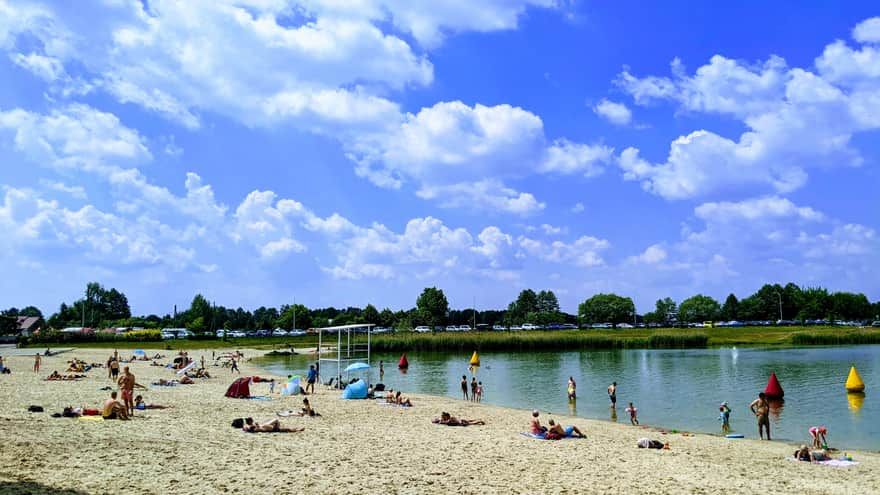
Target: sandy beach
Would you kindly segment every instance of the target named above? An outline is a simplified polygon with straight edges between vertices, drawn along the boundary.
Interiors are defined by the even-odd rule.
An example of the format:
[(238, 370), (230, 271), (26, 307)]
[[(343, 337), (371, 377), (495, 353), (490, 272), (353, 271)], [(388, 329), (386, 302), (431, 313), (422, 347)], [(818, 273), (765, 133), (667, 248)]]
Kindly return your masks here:
[[(234, 418), (250, 416), (262, 422), (276, 417), (276, 411), (298, 408), (302, 398), (273, 396), (271, 401), (228, 399), (223, 394), (233, 379), (228, 369), (208, 367), (214, 378), (178, 387), (154, 387), (142, 392), (148, 402), (175, 406), (171, 409), (138, 411), (132, 421), (87, 421), (49, 416), (68, 405), (98, 408), (110, 393), (98, 389), (112, 384), (105, 369), (93, 369), (84, 380), (73, 382), (44, 382), (53, 369), (63, 372), (72, 357), (103, 364), (112, 351), (78, 349), (44, 359), (41, 373), (32, 373), (33, 356), (3, 356), (14, 373), (0, 376), (0, 493), (228, 493), (605, 493), (623, 491), (634, 493), (880, 493), (880, 454), (850, 451), (860, 465), (844, 469), (787, 461), (795, 446), (789, 443), (734, 440), (708, 435), (661, 434), (649, 428), (554, 415), (558, 422), (577, 425), (588, 437), (582, 440), (541, 441), (518, 434), (527, 429), (530, 412), (409, 393), (415, 405), (412, 409), (381, 405), (376, 401), (342, 401), (339, 392), (320, 386), (311, 401), (321, 418), (281, 418), (284, 426), (305, 428), (305, 432), (285, 434), (247, 434), (229, 425)], [(176, 377), (172, 370), (137, 362), (130, 365), (140, 384)], [(430, 423), (443, 410), (460, 417), (485, 420), (488, 425), (455, 428)], [(635, 447), (640, 436), (670, 442), (671, 450), (646, 450)], [(246, 361), (240, 365), (242, 376), (265, 375)], [(267, 395), (268, 385), (252, 384), (252, 394)], [(211, 350), (189, 352), (196, 359), (203, 355), (210, 361)], [(44, 413), (28, 413), (28, 405), (44, 406)], [(172, 351), (162, 351), (166, 364), (174, 356)], [(245, 350), (248, 358), (261, 351)], [(542, 412), (544, 425), (551, 416)]]

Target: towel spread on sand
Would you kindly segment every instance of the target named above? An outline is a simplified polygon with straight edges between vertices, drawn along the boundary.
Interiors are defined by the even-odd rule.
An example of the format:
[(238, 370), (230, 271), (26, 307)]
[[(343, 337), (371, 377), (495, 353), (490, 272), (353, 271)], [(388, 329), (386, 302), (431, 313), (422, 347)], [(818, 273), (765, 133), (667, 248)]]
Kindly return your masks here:
[[(819, 461), (815, 463), (827, 466), (841, 468), (847, 468), (861, 464), (857, 461), (852, 461), (844, 459), (830, 459), (832, 460)], [(806, 462), (804, 461), (799, 461), (793, 457), (788, 457), (787, 460), (795, 462)]]

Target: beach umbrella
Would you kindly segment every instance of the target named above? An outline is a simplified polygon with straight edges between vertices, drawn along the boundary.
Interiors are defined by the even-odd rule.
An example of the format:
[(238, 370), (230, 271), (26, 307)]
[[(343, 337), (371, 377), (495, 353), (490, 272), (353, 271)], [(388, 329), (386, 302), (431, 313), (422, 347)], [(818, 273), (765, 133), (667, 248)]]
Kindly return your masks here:
[(351, 363), (348, 367), (346, 367), (344, 371), (349, 372), (354, 371), (358, 371), (368, 369), (370, 368), (370, 365), (366, 363), (361, 362)]
[(140, 349), (135, 349), (133, 352), (133, 354), (140, 355), (144, 355), (146, 354), (144, 350)]

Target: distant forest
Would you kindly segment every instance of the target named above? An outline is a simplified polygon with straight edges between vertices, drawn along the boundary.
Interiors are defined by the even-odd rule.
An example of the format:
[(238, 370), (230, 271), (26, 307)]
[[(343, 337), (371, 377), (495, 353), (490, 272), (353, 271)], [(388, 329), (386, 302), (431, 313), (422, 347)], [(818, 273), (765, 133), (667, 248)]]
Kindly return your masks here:
[[(530, 323), (538, 325), (573, 323), (584, 325), (596, 323), (670, 325), (709, 321), (808, 323), (823, 322), (863, 322), (880, 319), (880, 301), (871, 303), (863, 293), (834, 292), (818, 287), (800, 287), (792, 283), (786, 285), (768, 284), (742, 300), (732, 293), (722, 303), (708, 296), (698, 294), (679, 302), (666, 298), (657, 300), (654, 311), (637, 315), (632, 298), (613, 294), (597, 294), (581, 302), (576, 315), (561, 312), (556, 294), (549, 290), (524, 290), (504, 309), (475, 311), (471, 309), (450, 309), (443, 290), (432, 286), (424, 289), (411, 309), (394, 311), (388, 308), (378, 310), (376, 306), (336, 308), (308, 308), (301, 304), (283, 305), (279, 308), (262, 306), (253, 310), (215, 306), (200, 294), (195, 295), (189, 307), (177, 314), (132, 316), (126, 295), (115, 288), (106, 289), (97, 282), (87, 284), (84, 297), (69, 303), (61, 303), (58, 310), (45, 319), (46, 326), (55, 329), (68, 327), (109, 328), (186, 328), (199, 335), (222, 329), (256, 330), (280, 328), (289, 330), (295, 327), (300, 329), (357, 323), (368, 323), (401, 329), (410, 329), (420, 325), (432, 326), (485, 324), (510, 326)], [(20, 316), (45, 317), (39, 308), (28, 306), (24, 308), (10, 308), (0, 313), (0, 334), (13, 333), (17, 327), (16, 318)]]

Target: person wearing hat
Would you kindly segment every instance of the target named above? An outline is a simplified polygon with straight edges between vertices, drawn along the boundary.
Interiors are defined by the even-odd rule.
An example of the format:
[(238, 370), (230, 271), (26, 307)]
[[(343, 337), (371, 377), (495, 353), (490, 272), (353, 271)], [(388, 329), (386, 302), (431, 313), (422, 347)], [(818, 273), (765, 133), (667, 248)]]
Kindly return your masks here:
[(730, 422), (730, 416), (731, 410), (726, 401), (719, 406), (720, 414), (719, 418), (722, 422), (722, 429), (723, 433), (727, 434), (731, 431)]
[(816, 449), (821, 449), (826, 448), (827, 444), (826, 436), (827, 432), (827, 428), (824, 426), (813, 426), (808, 429), (812, 439), (812, 447)]

